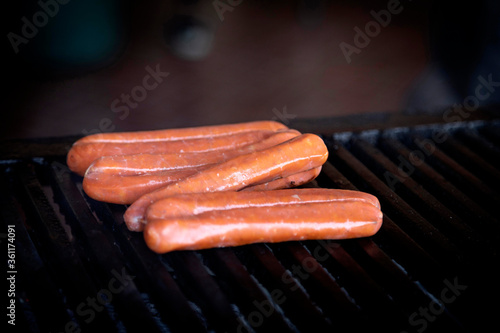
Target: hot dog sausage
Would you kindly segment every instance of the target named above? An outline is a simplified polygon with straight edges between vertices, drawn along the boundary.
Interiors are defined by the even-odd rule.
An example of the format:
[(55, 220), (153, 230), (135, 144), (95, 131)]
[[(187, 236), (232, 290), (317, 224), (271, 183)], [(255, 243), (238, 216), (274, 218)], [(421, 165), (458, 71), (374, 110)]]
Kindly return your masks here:
[(150, 154), (176, 153), (199, 152), (214, 152), (220, 150), (229, 150), (239, 148), (265, 139), (276, 132), (267, 130), (259, 130), (261, 131), (243, 132), (221, 136), (163, 141), (143, 141), (105, 142), (93, 142), (75, 143), (67, 154), (67, 166), (74, 172), (83, 176), (87, 168), (97, 159), (103, 156), (123, 155), (138, 154), (146, 152)]
[[(144, 154), (105, 156), (98, 159), (87, 169), (83, 182), (83, 188), (87, 195), (97, 200), (117, 204), (131, 204), (141, 196), (168, 184), (178, 181), (216, 164), (237, 156), (265, 149), (286, 141), (301, 134), (296, 130), (287, 130), (273, 133), (270, 137), (256, 143), (232, 150), (200, 153), (165, 154)], [(307, 175), (297, 175), (288, 182), (304, 182)], [(271, 187), (283, 186), (287, 185), (287, 180), (277, 180)]]
[(135, 154), (104, 156), (96, 159), (88, 169), (86, 173), (110, 173), (115, 175), (128, 176), (136, 175), (188, 168), (194, 168), (205, 165), (219, 163), (236, 156), (264, 149), (279, 144), (301, 134), (294, 129), (274, 132), (268, 137), (260, 141), (241, 147), (236, 147), (232, 149), (200, 152), (185, 152), (163, 153), (155, 154), (144, 151), (139, 154)]
[(269, 190), (284, 189), (296, 187), (307, 183), (313, 180), (318, 176), (321, 171), (321, 166), (312, 169), (294, 174), (283, 178), (279, 178), (271, 181), (259, 184), (252, 185), (244, 188), (240, 191), (256, 191)]
[(327, 202), (359, 201), (364, 202), (380, 209), (380, 204), (377, 198), (371, 194), (359, 191), (318, 188), (304, 188), (302, 189), (280, 189), (272, 191), (207, 192), (184, 194), (179, 194), (161, 199), (153, 203), (147, 208), (146, 215), (147, 220), (156, 219), (180, 217), (187, 217), (193, 215), (197, 215), (211, 211), (224, 211), (241, 208), (295, 205)]
[(383, 216), (376, 198), (362, 192), (323, 189), (291, 189), (286, 190), (245, 192), (198, 193), (191, 195), (177, 195), (157, 201), (148, 208), (144, 236), (147, 245), (155, 252), (162, 253), (177, 250), (195, 250), (215, 247), (236, 246), (259, 242), (279, 242), (297, 240), (326, 239), (342, 239), (371, 236), (380, 229)]
[(122, 176), (109, 173), (99, 173), (87, 172), (83, 180), (83, 189), (88, 196), (96, 200), (109, 203), (120, 204), (130, 204), (143, 195), (172, 183), (179, 181), (195, 174), (205, 168), (211, 167), (209, 165), (192, 168), (185, 168), (178, 170), (168, 170), (151, 174), (146, 174), (131, 176)]
[(78, 140), (75, 144), (104, 142), (113, 143), (128, 143), (145, 142), (168, 141), (208, 138), (235, 134), (244, 132), (261, 131), (275, 131), (287, 129), (284, 124), (274, 121), (255, 121), (242, 123), (182, 128), (176, 128), (159, 130), (109, 133), (100, 133), (86, 136)]
[(145, 213), (148, 206), (152, 203), (164, 197), (182, 193), (212, 192), (219, 191), (236, 191), (251, 185), (269, 181), (281, 177), (285, 177), (321, 166), (326, 160), (328, 156), (328, 151), (323, 141), (319, 136), (312, 134), (302, 134), (290, 140), (264, 150), (239, 156), (199, 172), (178, 182), (173, 183), (142, 196), (126, 209), (124, 220), (129, 230), (138, 231), (142, 230), (145, 219)]

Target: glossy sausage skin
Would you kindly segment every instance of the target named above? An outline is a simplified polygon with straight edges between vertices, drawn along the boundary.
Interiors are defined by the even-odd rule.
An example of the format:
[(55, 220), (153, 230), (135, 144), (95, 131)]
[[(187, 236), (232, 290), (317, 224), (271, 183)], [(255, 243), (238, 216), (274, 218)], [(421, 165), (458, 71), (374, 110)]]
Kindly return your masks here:
[(268, 190), (284, 189), (296, 187), (300, 186), (309, 182), (313, 180), (318, 176), (321, 171), (321, 166), (305, 171), (294, 174), (286, 177), (280, 178), (263, 183), (259, 184), (251, 185), (240, 190), (242, 191), (257, 191)]
[(232, 124), (193, 127), (185, 128), (176, 128), (159, 130), (126, 132), (108, 133), (100, 133), (86, 136), (78, 140), (75, 144), (92, 143), (127, 143), (146, 142), (169, 141), (194, 139), (205, 138), (210, 138), (246, 132), (259, 131), (276, 131), (288, 128), (284, 124), (274, 121), (254, 121), (252, 122), (247, 122)]
[(180, 181), (199, 172), (205, 168), (211, 167), (209, 165), (192, 168), (185, 168), (178, 170), (169, 170), (152, 174), (144, 174), (132, 176), (122, 176), (109, 173), (99, 173), (87, 172), (82, 183), (83, 189), (87, 195), (93, 199), (104, 202), (116, 204), (131, 204), (141, 196), (172, 183)]
[(236, 246), (260, 242), (279, 242), (297, 240), (326, 239), (342, 239), (373, 236), (380, 228), (383, 216), (377, 199), (369, 194), (361, 192), (327, 189), (287, 189), (273, 191), (200, 193), (188, 195), (178, 195), (160, 200), (149, 206), (147, 213), (147, 223), (144, 230), (144, 238), (149, 248), (158, 253), (164, 253), (176, 250), (196, 250), (217, 247)]
[(239, 148), (265, 139), (276, 132), (269, 130), (259, 130), (261, 131), (243, 132), (221, 136), (206, 138), (183, 139), (164, 141), (140, 141), (140, 140), (129, 142), (103, 142), (75, 143), (67, 154), (67, 166), (74, 172), (82, 176), (87, 169), (94, 161), (103, 156), (126, 155), (145, 153), (154, 154), (215, 152), (221, 150), (229, 150)]
[[(86, 194), (96, 200), (118, 204), (131, 204), (141, 196), (171, 183), (176, 182), (203, 170), (234, 157), (268, 148), (300, 135), (298, 131), (293, 130), (279, 131), (259, 142), (236, 149), (206, 153), (158, 154), (144, 154), (105, 156), (98, 159), (87, 169), (83, 182), (83, 188)], [(288, 181), (297, 183), (305, 181), (306, 175), (298, 175)], [(286, 185), (285, 180), (276, 180), (271, 186), (275, 188)]]
[(161, 199), (150, 205), (147, 209), (146, 216), (148, 220), (165, 218), (182, 217), (201, 214), (206, 212), (218, 210), (223, 211), (241, 208), (296, 205), (313, 203), (330, 202), (357, 201), (363, 202), (371, 205), (380, 210), (380, 203), (376, 197), (366, 192), (348, 190), (317, 188), (303, 188), (301, 189), (280, 189), (272, 191), (209, 192), (203, 193), (178, 194), (173, 196)]
[(130, 176), (188, 168), (194, 168), (209, 164), (216, 164), (234, 157), (240, 155), (264, 149), (279, 144), (299, 135), (300, 132), (293, 130), (286, 130), (273, 133), (268, 137), (260, 141), (240, 147), (212, 151), (198, 152), (186, 152), (160, 153), (156, 154), (145, 151), (137, 154), (116, 155), (100, 157), (92, 163), (87, 172), (88, 173), (110, 173), (115, 175)]
[(130, 231), (142, 231), (145, 220), (146, 209), (151, 203), (168, 196), (185, 193), (228, 191), (236, 191), (253, 184), (257, 184), (288, 176), (315, 168), (324, 164), (328, 156), (328, 151), (323, 141), (319, 136), (312, 134), (302, 134), (294, 138), (275, 146), (260, 151), (238, 156), (225, 162), (199, 172), (187, 178), (144, 195), (129, 206), (124, 215), (124, 220)]

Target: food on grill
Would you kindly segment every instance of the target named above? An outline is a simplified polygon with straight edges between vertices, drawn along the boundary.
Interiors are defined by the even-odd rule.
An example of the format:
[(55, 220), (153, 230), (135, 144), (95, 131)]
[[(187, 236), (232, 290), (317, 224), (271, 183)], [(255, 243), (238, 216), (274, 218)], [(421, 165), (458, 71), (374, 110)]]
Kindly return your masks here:
[(146, 216), (147, 222), (144, 228), (144, 238), (149, 248), (158, 253), (163, 253), (175, 250), (191, 250), (242, 245), (259, 242), (279, 242), (297, 240), (326, 239), (342, 239), (371, 236), (377, 232), (381, 226), (383, 217), (377, 198), (369, 194), (355, 191), (326, 189), (285, 189), (283, 190), (247, 192), (213, 192), (175, 195), (159, 200), (148, 206)]
[(199, 138), (182, 140), (164, 141), (144, 142), (140, 141), (136, 142), (102, 142), (77, 144), (73, 146), (68, 157), (68, 164), (70, 168), (79, 174), (84, 175), (88, 167), (97, 159), (103, 156), (125, 155), (138, 154), (146, 152), (152, 154), (175, 153), (180, 153), (215, 152), (219, 150), (230, 150), (260, 141), (268, 137), (274, 133), (273, 131), (255, 131), (210, 138)]
[(67, 166), (74, 172), (82, 176), (93, 161), (102, 156), (144, 153), (167, 153), (211, 151), (233, 149), (257, 142), (270, 136), (274, 132), (287, 129), (286, 125), (273, 121), (257, 121), (243, 123), (222, 125), (148, 131), (93, 134), (79, 139), (74, 143), (67, 156)]
[[(83, 182), (83, 188), (90, 197), (100, 201), (119, 204), (131, 204), (141, 196), (159, 188), (178, 181), (217, 164), (240, 155), (262, 150), (271, 147), (300, 135), (296, 130), (287, 129), (274, 132), (268, 137), (260, 141), (238, 148), (226, 150), (219, 150), (195, 153), (191, 152), (185, 153), (150, 154), (149, 153), (125, 155), (105, 156), (99, 158), (88, 167)], [(287, 185), (304, 183), (306, 179), (310, 180), (314, 172), (305, 173), (288, 179), (280, 179), (267, 184), (262, 184), (257, 188), (282, 188)], [(225, 139), (230, 140), (235, 136), (230, 136)]]
[(108, 142), (110, 143), (125, 142), (133, 143), (138, 141), (143, 142), (183, 140), (199, 138), (210, 138), (229, 135), (238, 133), (258, 131), (266, 130), (275, 131), (287, 129), (287, 125), (274, 121), (255, 121), (232, 124), (228, 124), (183, 128), (176, 128), (157, 130), (128, 132), (106, 133), (93, 134), (82, 138), (77, 142), (82, 143)]
[(163, 253), (175, 250), (243, 245), (258, 242), (275, 242), (311, 239), (341, 239), (374, 235), (380, 228), (382, 217), (378, 200), (370, 194), (352, 191), (324, 189), (289, 189), (309, 182), (317, 177), (328, 157), (328, 150), (321, 138), (313, 134), (304, 134), (273, 121), (157, 131), (98, 134), (82, 138), (73, 145), (67, 158), (70, 169), (84, 176), (83, 189), (92, 198), (110, 203), (130, 204), (124, 215), (124, 221), (130, 231), (143, 231), (146, 242), (153, 251)]
[(124, 219), (130, 231), (141, 231), (144, 227), (146, 210), (149, 205), (156, 201), (175, 194), (224, 191), (237, 191), (249, 186), (287, 177), (322, 166), (328, 157), (328, 151), (323, 141), (319, 136), (312, 134), (302, 134), (287, 141), (263, 150), (241, 155), (201, 171), (193, 175), (142, 196), (126, 209)]
[(274, 190), (279, 189), (283, 189), (295, 187), (308, 183), (313, 180), (318, 176), (321, 171), (322, 167), (321, 166), (305, 171), (301, 172), (285, 177), (276, 179), (271, 181), (253, 185), (247, 187), (242, 189), (241, 191)]

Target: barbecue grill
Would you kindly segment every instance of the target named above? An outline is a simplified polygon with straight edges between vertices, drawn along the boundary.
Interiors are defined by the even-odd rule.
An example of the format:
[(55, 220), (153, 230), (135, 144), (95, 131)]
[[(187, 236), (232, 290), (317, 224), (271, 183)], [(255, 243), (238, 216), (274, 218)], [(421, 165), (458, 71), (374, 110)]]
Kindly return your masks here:
[(25, 332), (315, 332), (355, 332), (369, 329), (387, 332), (448, 332), (485, 331), (493, 326), (499, 309), (497, 279), (500, 226), (498, 215), (500, 176), (500, 109), (493, 107), (478, 110), (462, 121), (447, 124), (440, 116), (409, 116), (385, 114), (325, 119), (296, 119), (288, 125), (301, 131), (320, 134), (329, 148), (330, 156), (318, 178), (306, 186), (361, 190), (379, 197), (384, 215), (383, 227), (374, 237), (337, 241), (326, 240), (276, 243), (194, 251), (178, 251), (158, 256), (147, 248), (140, 233), (129, 232), (123, 222), (125, 206), (102, 203), (89, 198), (82, 191), (82, 178), (70, 172), (65, 163), (65, 156), (75, 137), (5, 141), (1, 143), (2, 247), (7, 252), (7, 225), (14, 225), (15, 265), (7, 268), (7, 276), (15, 276), (15, 328)]

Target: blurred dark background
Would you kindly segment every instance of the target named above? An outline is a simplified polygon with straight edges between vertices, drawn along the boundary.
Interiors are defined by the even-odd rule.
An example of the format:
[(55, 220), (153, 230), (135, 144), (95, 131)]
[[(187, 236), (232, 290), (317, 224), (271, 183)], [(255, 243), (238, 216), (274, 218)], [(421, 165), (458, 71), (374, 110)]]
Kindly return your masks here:
[(471, 107), (500, 103), (500, 2), (491, 0), (467, 1), (413, 1), (409, 0), (361, 1), (330, 1), (196, 0), (184, 1), (52, 0), (24, 1), (6, 5), (4, 12), (6, 106), (3, 110), (2, 138), (23, 138), (89, 134), (94, 132), (141, 130), (214, 124), (254, 120), (273, 119), (285, 122), (293, 118), (312, 117), (329, 117), (386, 112), (441, 114), (445, 108), (466, 102)]

